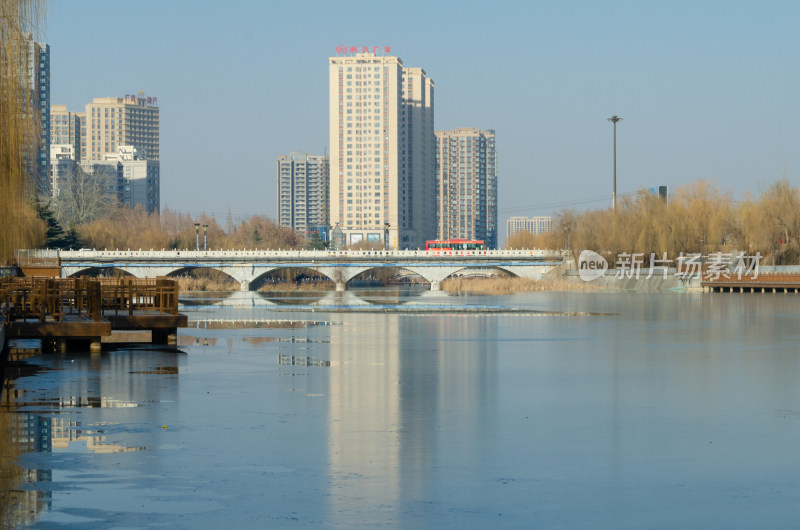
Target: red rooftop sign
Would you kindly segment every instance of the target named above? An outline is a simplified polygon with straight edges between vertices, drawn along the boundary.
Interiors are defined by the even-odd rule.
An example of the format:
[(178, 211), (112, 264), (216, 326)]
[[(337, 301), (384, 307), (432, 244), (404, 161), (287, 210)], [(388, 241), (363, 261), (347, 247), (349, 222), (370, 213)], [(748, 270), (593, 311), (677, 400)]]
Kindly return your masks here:
[[(128, 103), (137, 104), (137, 96), (133, 94), (126, 94), (124, 97), (124, 102)], [(157, 97), (146, 97), (146, 104), (153, 106), (157, 106), (158, 101)]]
[(335, 47), (338, 55), (354, 54), (359, 53), (370, 53), (377, 54), (378, 49), (382, 49), (384, 54), (391, 54), (390, 46), (375, 46), (371, 47), (367, 46), (353, 46), (339, 45)]

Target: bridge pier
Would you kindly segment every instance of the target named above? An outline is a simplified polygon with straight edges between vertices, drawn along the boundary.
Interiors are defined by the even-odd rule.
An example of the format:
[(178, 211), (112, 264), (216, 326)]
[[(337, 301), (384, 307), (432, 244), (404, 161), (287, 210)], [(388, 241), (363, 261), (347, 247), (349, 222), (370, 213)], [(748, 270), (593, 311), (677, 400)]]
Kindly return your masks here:
[(347, 290), (346, 287), (346, 282), (336, 282), (335, 285), (335, 291), (340, 292), (344, 292)]
[(438, 280), (431, 280), (430, 283), (430, 290), (433, 291), (440, 291), (441, 289), (441, 282)]
[(240, 291), (250, 291), (250, 281), (246, 280), (241, 280), (240, 283)]

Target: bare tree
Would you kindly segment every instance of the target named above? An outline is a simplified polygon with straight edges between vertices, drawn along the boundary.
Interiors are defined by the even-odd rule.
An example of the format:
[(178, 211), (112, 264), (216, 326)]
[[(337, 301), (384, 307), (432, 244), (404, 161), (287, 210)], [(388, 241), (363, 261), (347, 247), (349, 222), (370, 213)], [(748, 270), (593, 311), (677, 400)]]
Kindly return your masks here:
[(68, 172), (59, 178), (57, 195), (54, 201), (54, 208), (56, 216), (60, 224), (65, 227), (82, 225), (93, 221), (105, 215), (116, 203), (116, 195), (114, 191), (116, 176), (113, 172), (113, 168), (99, 167), (94, 172), (87, 172), (77, 166), (74, 171)]

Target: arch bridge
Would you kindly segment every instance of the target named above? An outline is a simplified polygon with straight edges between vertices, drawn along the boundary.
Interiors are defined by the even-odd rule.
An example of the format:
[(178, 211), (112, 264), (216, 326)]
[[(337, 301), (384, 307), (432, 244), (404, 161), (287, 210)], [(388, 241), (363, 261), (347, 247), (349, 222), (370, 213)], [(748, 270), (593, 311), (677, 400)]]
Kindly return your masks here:
[(427, 251), (423, 250), (331, 251), (257, 250), (224, 250), (202, 251), (174, 250), (78, 250), (74, 251), (45, 251), (58, 258), (61, 277), (71, 277), (92, 269), (118, 269), (139, 278), (167, 276), (183, 270), (212, 269), (222, 272), (238, 282), (242, 291), (249, 291), (251, 285), (265, 275), (277, 270), (289, 268), (307, 268), (335, 281), (337, 291), (344, 291), (349, 281), (364, 272), (385, 267), (397, 267), (419, 275), (431, 284), (431, 290), (439, 290), (442, 280), (465, 269), (488, 268), (498, 269), (519, 277), (539, 279), (553, 269), (561, 265), (565, 257), (562, 251), (536, 250)]

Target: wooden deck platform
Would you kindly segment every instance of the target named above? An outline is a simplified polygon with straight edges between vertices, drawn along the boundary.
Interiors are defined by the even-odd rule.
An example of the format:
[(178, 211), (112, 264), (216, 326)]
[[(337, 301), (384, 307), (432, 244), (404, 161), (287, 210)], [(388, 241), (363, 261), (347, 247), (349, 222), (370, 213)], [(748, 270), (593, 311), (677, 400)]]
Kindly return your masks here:
[(99, 349), (101, 338), (110, 336), (113, 331), (151, 331), (152, 342), (158, 344), (175, 343), (177, 328), (187, 326), (188, 318), (178, 313), (178, 282), (168, 278), (148, 279), (122, 278), (109, 279), (71, 278), (7, 278), (0, 281), (0, 310), (5, 318), (5, 339), (42, 339), (42, 348), (65, 352), (75, 342), (89, 343), (91, 349)]
[(712, 280), (702, 281), (701, 285), (705, 292), (714, 293), (800, 293), (800, 274), (794, 273), (760, 273), (756, 275), (744, 275), (740, 277), (732, 274), (727, 277), (721, 276)]

